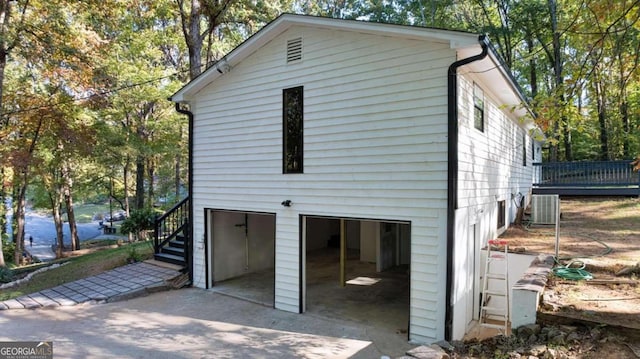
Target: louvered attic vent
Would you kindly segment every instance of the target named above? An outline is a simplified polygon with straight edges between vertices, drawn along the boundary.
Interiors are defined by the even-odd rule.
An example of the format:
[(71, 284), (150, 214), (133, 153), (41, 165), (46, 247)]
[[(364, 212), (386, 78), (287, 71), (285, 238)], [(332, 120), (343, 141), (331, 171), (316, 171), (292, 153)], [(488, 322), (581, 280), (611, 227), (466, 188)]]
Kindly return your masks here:
[(302, 38), (301, 37), (293, 39), (287, 41), (287, 63), (290, 63), (302, 60)]

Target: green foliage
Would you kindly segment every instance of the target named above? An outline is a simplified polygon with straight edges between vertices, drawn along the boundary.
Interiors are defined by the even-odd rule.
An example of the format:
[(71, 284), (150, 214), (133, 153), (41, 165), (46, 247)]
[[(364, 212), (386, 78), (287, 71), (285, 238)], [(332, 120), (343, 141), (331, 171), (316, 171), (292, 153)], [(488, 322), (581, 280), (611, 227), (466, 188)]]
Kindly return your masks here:
[(14, 259), (15, 243), (12, 242), (4, 239), (2, 239), (2, 249), (5, 263), (9, 263), (13, 262)]
[(153, 229), (157, 212), (151, 209), (143, 209), (141, 210), (136, 210), (131, 213), (130, 217), (126, 219), (122, 224), (121, 229), (121, 234), (127, 234), (132, 233), (137, 236), (140, 232)]
[(0, 267), (0, 283), (7, 283), (12, 281), (14, 277), (14, 274), (12, 270), (7, 267)]
[(135, 246), (130, 246), (127, 252), (127, 257), (126, 259), (128, 263), (135, 263), (143, 261), (147, 256), (143, 253), (139, 252)]

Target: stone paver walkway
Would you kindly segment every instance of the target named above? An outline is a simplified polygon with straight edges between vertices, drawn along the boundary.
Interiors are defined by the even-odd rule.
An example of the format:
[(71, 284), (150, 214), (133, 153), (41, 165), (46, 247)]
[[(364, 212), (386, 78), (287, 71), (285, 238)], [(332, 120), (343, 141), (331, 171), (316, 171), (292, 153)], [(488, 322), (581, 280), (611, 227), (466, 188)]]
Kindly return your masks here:
[(70, 306), (85, 302), (100, 303), (109, 302), (131, 298), (167, 288), (167, 281), (177, 277), (181, 274), (179, 270), (170, 266), (152, 264), (152, 262), (142, 262), (124, 266), (90, 277), (68, 283), (49, 289), (0, 302), (0, 310), (13, 309), (32, 309), (44, 307)]

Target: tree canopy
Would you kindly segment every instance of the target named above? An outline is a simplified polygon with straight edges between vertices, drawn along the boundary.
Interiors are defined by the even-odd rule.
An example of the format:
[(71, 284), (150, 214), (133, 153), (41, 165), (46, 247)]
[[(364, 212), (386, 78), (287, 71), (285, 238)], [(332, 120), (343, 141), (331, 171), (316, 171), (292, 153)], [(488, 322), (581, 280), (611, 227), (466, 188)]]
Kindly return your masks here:
[[(278, 15), (284, 12), (462, 30), (487, 34), (529, 98), (538, 124), (548, 137), (546, 160), (591, 160), (630, 159), (640, 155), (640, 1), (624, 0), (289, 0), (258, 1), (254, 0), (0, 0), (0, 198), (12, 197), (17, 220), (14, 235), (17, 261), (24, 229), (24, 212), (28, 191), (38, 194), (37, 204), (49, 208), (56, 219), (63, 212), (72, 213), (74, 199), (112, 199), (127, 211), (180, 200), (187, 187), (187, 119), (175, 112), (167, 97)], [(0, 232), (6, 237), (5, 206), (0, 206)]]

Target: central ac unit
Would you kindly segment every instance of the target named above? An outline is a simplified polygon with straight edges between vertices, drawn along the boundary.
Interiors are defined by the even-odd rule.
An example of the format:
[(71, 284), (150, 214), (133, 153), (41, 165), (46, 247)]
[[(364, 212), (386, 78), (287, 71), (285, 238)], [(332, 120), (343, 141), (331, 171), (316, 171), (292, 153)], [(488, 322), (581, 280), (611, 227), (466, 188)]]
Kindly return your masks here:
[(559, 209), (559, 195), (532, 195), (532, 222), (535, 224), (555, 224), (559, 214), (556, 212), (560, 210)]

